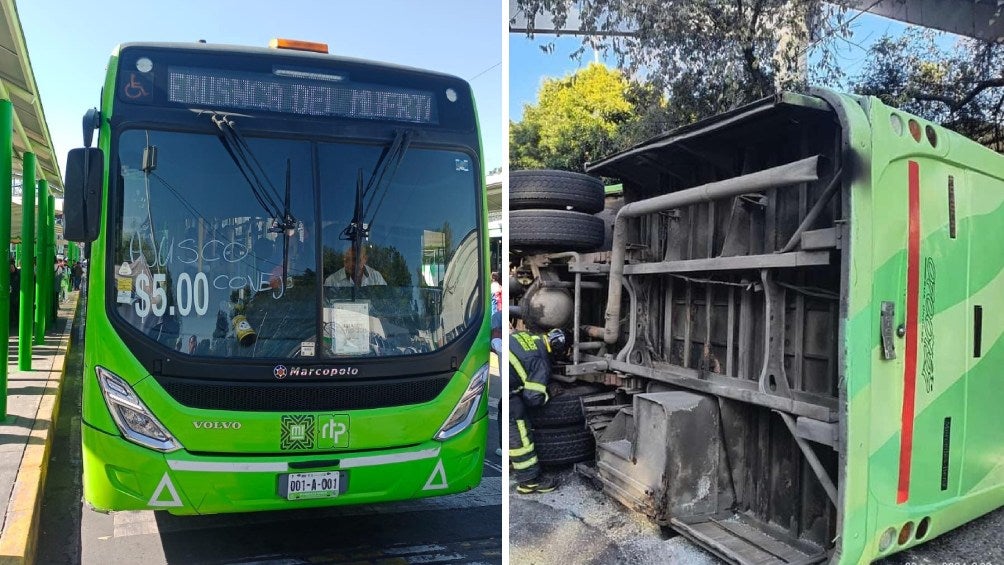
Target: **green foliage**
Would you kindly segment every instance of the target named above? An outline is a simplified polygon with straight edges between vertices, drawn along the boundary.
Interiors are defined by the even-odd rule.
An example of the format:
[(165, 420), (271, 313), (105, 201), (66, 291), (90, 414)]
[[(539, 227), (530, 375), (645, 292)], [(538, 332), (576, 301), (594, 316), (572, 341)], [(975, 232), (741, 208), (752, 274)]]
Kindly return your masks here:
[[(606, 0), (602, 2), (583, 0), (516, 0), (518, 9), (535, 17), (533, 26), (541, 30), (564, 26), (572, 10), (577, 11), (583, 30), (615, 31), (621, 33), (607, 36), (583, 35), (583, 47), (573, 57), (602, 43), (603, 52), (615, 55), (619, 66), (630, 76), (644, 76), (658, 91), (670, 93), (672, 121), (684, 123), (732, 109), (782, 90), (801, 90), (809, 71), (823, 83), (831, 83), (840, 77), (840, 71), (829, 51), (835, 42), (850, 35), (846, 7), (850, 0), (833, 0), (825, 3), (820, 0)], [(808, 45), (822, 53), (808, 69), (807, 55)], [(548, 12), (553, 15), (553, 21), (542, 21), (538, 16)]]
[[(808, 83), (847, 89), (836, 47), (844, 42), (854, 45), (851, 25), (861, 13), (848, 8), (862, 3), (845, 0), (607, 0), (516, 0), (517, 9), (530, 17), (530, 28), (543, 31), (564, 28), (573, 14), (581, 21), (582, 46), (572, 57), (579, 57), (586, 49), (598, 49), (615, 57), (619, 68), (629, 76), (644, 76), (655, 92), (667, 93), (669, 100), (657, 120), (669, 126), (688, 123), (738, 107), (781, 90), (804, 90)], [(1004, 150), (1004, 45), (960, 39), (953, 49), (940, 49), (935, 32), (911, 30), (900, 36), (882, 38), (869, 49), (860, 75), (849, 80), (854, 92), (879, 96), (887, 103), (942, 124), (997, 150)], [(527, 125), (513, 140), (525, 144), (535, 140), (538, 132)], [(528, 159), (519, 165), (532, 167), (533, 159)]]
[(537, 105), (525, 105), (522, 122), (510, 123), (510, 169), (548, 168), (581, 171), (585, 162), (597, 159), (667, 128), (663, 99), (653, 87), (628, 80), (622, 73), (599, 64), (592, 64), (577, 72), (561, 79), (546, 79), (539, 90)]
[(897, 37), (883, 36), (869, 50), (863, 72), (852, 80), (852, 88), (855, 93), (877, 96), (886, 103), (945, 126), (999, 151), (1004, 150), (1004, 45), (984, 43), (968, 39), (959, 39), (951, 49), (943, 49), (937, 44), (940, 33), (913, 29)]

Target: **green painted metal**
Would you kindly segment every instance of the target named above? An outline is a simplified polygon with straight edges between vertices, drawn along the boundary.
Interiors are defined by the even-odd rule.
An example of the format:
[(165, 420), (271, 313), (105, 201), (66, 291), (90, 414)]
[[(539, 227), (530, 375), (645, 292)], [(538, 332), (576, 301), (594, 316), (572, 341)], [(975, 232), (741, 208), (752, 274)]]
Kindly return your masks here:
[[(45, 192), (49, 194), (48, 198), (47, 215), (46, 219), (47, 223), (46, 235), (47, 241), (46, 249), (48, 265), (50, 265), (50, 269), (54, 268), (56, 254), (55, 227), (55, 197), (48, 190), (48, 184), (45, 180), (46, 184)], [(59, 283), (50, 284), (50, 291), (47, 297), (47, 305), (45, 321), (46, 330), (47, 332), (53, 328), (55, 323), (55, 316), (58, 309), (57, 297), (60, 290), (57, 286), (65, 282), (66, 278), (65, 275)], [(53, 280), (55, 280), (55, 276), (53, 272)]]
[(22, 243), (23, 249), (19, 321), (18, 366), (21, 371), (31, 370), (33, 332), (34, 326), (34, 315), (35, 275), (33, 264), (35, 253), (35, 219), (36, 185), (35, 180), (36, 158), (33, 153), (27, 152), (23, 155), (22, 200)]
[(48, 186), (46, 181), (42, 180), (37, 182), (38, 200), (38, 208), (35, 247), (36, 245), (35, 255), (37, 259), (35, 299), (35, 322), (34, 345), (44, 344), (48, 306), (48, 300), (51, 295), (52, 279), (52, 264), (47, 262), (48, 235), (47, 234), (49, 209)]
[[(0, 105), (0, 248), (10, 249), (12, 182), (12, 146), (13, 104), (8, 100), (1, 100)], [(0, 343), (2, 347), (0, 354), (0, 422), (5, 421), (7, 414), (7, 396), (9, 343), (10, 295), (10, 271), (6, 263), (0, 267)]]
[[(481, 481), (487, 429), (487, 386), (471, 426), (444, 442), (431, 439), (460, 399), (474, 375), (487, 366), (489, 358), (490, 321), (486, 315), (471, 350), (459, 359), (454, 377), (434, 401), (409, 406), (345, 411), (352, 427), (352, 451), (338, 454), (340, 468), (348, 473), (351, 489), (334, 499), (289, 501), (275, 493), (279, 472), (246, 472), (258, 466), (331, 460), (331, 453), (319, 456), (301, 452), (284, 453), (281, 457), (253, 455), (275, 451), (282, 431), (280, 413), (191, 409), (175, 401), (131, 352), (108, 320), (110, 307), (103, 299), (115, 283), (113, 258), (108, 256), (110, 230), (103, 228), (91, 246), (88, 268), (88, 293), (82, 405), (84, 466), (83, 488), (85, 500), (95, 508), (113, 510), (164, 509), (176, 514), (235, 512), (355, 504), (428, 497), (468, 491)], [(121, 377), (182, 445), (209, 446), (195, 454), (183, 449), (165, 454), (125, 441), (105, 402), (95, 371), (99, 365)], [(117, 49), (109, 62), (102, 102), (98, 146), (104, 153), (104, 184), (108, 187), (112, 144), (111, 118), (116, 107), (116, 74), (119, 66)], [(192, 425), (204, 421), (239, 422), (239, 427), (219, 428)], [(102, 195), (102, 226), (110, 226), (107, 188)], [(479, 241), (484, 258), (488, 256), (486, 230)], [(487, 226), (485, 200), (481, 197), (481, 226)], [(216, 458), (203, 454), (208, 451), (227, 454)], [(321, 418), (329, 414), (304, 413), (300, 415)], [(489, 295), (485, 291), (483, 308), (487, 311)], [(481, 277), (487, 281), (487, 260)]]
[[(844, 490), (843, 553), (846, 562), (876, 558), (921, 543), (1004, 504), (1004, 443), (998, 413), (1004, 398), (998, 372), (1004, 357), (1004, 227), (1004, 157), (964, 137), (869, 99), (850, 130), (864, 144), (862, 167), (867, 169), (852, 186), (851, 272), (846, 336), (848, 462)], [(898, 324), (907, 324), (906, 311), (911, 305), (920, 315), (915, 326), (906, 325), (906, 339), (915, 331), (917, 364), (912, 418), (901, 409), (909, 394), (904, 338), (897, 339), (898, 359), (886, 360), (879, 354), (879, 308), (882, 301), (895, 301)], [(918, 293), (913, 304), (908, 304), (907, 241), (911, 218), (907, 207), (910, 166), (919, 172), (919, 216)], [(981, 353), (976, 356), (974, 307), (983, 307)], [(898, 133), (891, 123), (918, 123), (922, 136), (915, 141), (904, 126)], [(954, 196), (954, 235), (949, 207), (950, 191)], [(905, 528), (913, 530), (901, 544), (898, 536)], [(896, 533), (885, 548), (883, 532)], [(909, 466), (901, 465), (901, 452), (909, 459)]]

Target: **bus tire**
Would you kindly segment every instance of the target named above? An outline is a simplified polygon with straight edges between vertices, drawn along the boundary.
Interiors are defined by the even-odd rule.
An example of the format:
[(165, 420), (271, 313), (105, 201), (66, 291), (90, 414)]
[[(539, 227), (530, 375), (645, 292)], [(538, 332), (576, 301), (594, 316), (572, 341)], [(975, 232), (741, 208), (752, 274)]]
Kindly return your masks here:
[(509, 198), (511, 210), (555, 209), (560, 210), (570, 209), (590, 214), (600, 212), (604, 207), (604, 188), (600, 179), (584, 174), (558, 170), (519, 170), (510, 173), (510, 185)]
[(575, 396), (562, 395), (550, 399), (544, 406), (529, 409), (529, 418), (535, 430), (539, 428), (552, 428), (573, 425), (584, 425), (584, 414), (579, 397)]
[(550, 399), (544, 406), (530, 408), (528, 415), (534, 429), (574, 426), (583, 426), (585, 422), (585, 416), (580, 397), (601, 392), (605, 388), (597, 384), (584, 383), (570, 386), (555, 387), (553, 391), (549, 391), (551, 395)]
[(599, 247), (604, 243), (605, 225), (602, 219), (582, 212), (559, 210), (517, 210), (509, 212), (509, 235), (511, 247), (520, 248), (531, 248), (545, 250), (568, 251), (589, 251)]
[(592, 460), (595, 456), (595, 440), (591, 431), (581, 426), (571, 426), (573, 427), (533, 429), (533, 436), (535, 448), (539, 463), (543, 466), (557, 466)]

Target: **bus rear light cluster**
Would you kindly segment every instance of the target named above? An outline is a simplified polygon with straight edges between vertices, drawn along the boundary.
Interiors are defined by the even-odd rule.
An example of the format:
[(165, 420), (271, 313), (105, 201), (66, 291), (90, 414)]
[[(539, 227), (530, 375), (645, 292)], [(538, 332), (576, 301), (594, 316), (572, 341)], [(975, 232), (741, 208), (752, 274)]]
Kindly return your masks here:
[(178, 450), (182, 447), (143, 403), (127, 383), (121, 378), (98, 365), (95, 370), (107, 407), (124, 438), (141, 446), (165, 453)]
[(466, 390), (450, 415), (433, 438), (442, 442), (457, 435), (469, 427), (477, 414), (480, 402), (487, 385), (489, 374), (489, 364), (484, 364), (473, 376)]

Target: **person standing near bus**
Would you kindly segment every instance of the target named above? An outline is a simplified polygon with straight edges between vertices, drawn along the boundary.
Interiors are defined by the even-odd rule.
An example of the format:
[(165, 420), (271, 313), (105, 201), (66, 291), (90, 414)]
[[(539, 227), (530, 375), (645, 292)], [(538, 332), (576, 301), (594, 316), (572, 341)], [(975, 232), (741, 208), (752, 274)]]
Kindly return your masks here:
[(71, 271), (72, 283), (72, 287), (75, 291), (80, 289), (81, 280), (83, 272), (82, 266), (79, 260), (74, 262)]
[(492, 304), (492, 312), (500, 312), (502, 309), (502, 287), (499, 272), (491, 272), (491, 285), (490, 285)]

